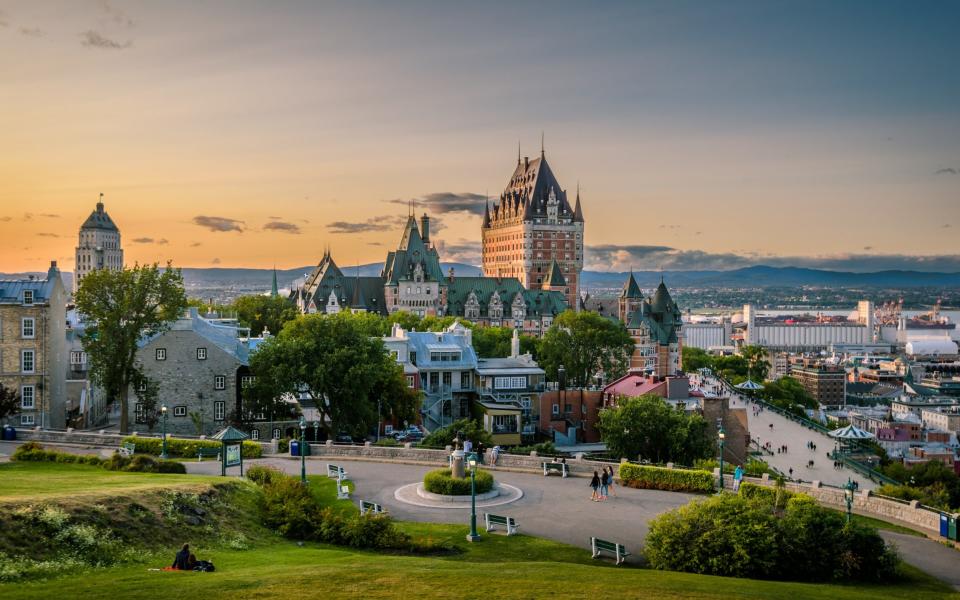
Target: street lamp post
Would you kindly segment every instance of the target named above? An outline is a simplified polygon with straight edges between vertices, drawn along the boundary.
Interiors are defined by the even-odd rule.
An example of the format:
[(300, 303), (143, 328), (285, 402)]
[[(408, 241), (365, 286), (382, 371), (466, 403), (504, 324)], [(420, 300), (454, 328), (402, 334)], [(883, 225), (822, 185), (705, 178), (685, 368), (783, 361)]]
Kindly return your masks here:
[(318, 442), (319, 440), (318, 435), (319, 425), (320, 425), (318, 421), (314, 421), (312, 425), (313, 425), (314, 431), (314, 441)]
[(305, 466), (305, 451), (304, 447), (305, 441), (305, 432), (307, 428), (307, 424), (305, 418), (301, 416), (299, 423), (301, 433), (300, 442), (298, 449), (301, 459), (301, 483), (307, 486), (307, 482)]
[(848, 482), (843, 486), (847, 510), (847, 517), (846, 522), (849, 524), (852, 518), (852, 508), (854, 496), (855, 485), (851, 478), (848, 477)]
[(722, 493), (724, 489), (724, 475), (723, 466), (724, 468), (723, 456), (725, 437), (725, 432), (721, 422), (719, 425), (718, 435), (719, 457), (719, 472), (720, 492)]
[(475, 476), (477, 468), (477, 462), (476, 458), (471, 458), (469, 462), (471, 477), (471, 509), (470, 532), (466, 537), (467, 541), (472, 542), (478, 541), (480, 538), (476, 528), (476, 497)]
[(161, 406), (162, 422), (162, 446), (161, 453), (159, 458), (164, 459), (168, 459), (167, 448), (166, 432), (167, 416), (167, 407), (164, 405)]

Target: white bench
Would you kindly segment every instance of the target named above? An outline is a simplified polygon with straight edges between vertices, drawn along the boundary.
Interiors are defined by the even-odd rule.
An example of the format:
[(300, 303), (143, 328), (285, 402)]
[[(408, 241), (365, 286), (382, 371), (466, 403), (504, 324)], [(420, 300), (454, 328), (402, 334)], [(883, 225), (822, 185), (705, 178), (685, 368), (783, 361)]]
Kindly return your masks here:
[(347, 473), (343, 467), (341, 466), (328, 463), (327, 466), (327, 474), (328, 478), (330, 478), (342, 480), (347, 478)]
[(543, 475), (546, 476), (552, 473), (558, 473), (565, 479), (568, 475), (568, 464), (561, 462), (543, 462)]
[(380, 505), (374, 502), (367, 501), (362, 499), (359, 504), (360, 506), (360, 514), (363, 515), (368, 513), (372, 513), (376, 515), (385, 514), (386, 510)]
[(490, 514), (491, 513), (485, 513), (485, 519), (486, 531), (489, 532), (493, 530), (496, 526), (502, 526), (506, 528), (507, 534), (509, 536), (517, 533), (518, 525), (516, 521), (513, 517)]

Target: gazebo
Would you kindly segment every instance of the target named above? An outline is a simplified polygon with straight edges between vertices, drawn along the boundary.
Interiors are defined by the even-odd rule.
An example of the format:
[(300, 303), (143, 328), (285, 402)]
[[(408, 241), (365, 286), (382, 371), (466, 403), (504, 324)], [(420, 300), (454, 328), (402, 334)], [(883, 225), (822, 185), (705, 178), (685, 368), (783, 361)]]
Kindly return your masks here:
[(748, 379), (741, 383), (734, 386), (735, 388), (746, 391), (755, 391), (763, 389), (763, 385), (753, 381), (752, 379)]
[(875, 438), (874, 434), (861, 429), (853, 425), (848, 425), (829, 432), (828, 435), (837, 441), (837, 451), (838, 455), (842, 443), (845, 450), (849, 450), (855, 443), (862, 441), (870, 440)]
[(234, 466), (239, 466), (241, 478), (243, 475), (242, 442), (250, 437), (245, 433), (231, 426), (228, 426), (214, 435), (210, 439), (222, 442), (221, 463), (221, 475), (225, 477), (227, 468)]

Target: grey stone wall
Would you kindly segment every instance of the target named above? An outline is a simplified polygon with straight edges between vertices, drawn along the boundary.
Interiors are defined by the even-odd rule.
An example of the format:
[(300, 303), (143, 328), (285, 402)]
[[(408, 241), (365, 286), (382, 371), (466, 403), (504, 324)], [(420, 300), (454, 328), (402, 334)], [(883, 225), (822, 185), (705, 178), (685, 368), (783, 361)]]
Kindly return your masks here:
[[(196, 411), (203, 416), (203, 435), (211, 435), (226, 425), (231, 413), (237, 409), (239, 397), (238, 386), (238, 369), (243, 365), (237, 358), (221, 349), (212, 342), (191, 330), (169, 330), (151, 341), (138, 351), (138, 359), (146, 376), (158, 384), (157, 408), (166, 404), (168, 411), (166, 432), (181, 435), (197, 435), (197, 430), (189, 414)], [(137, 398), (133, 387), (130, 391), (129, 404), (131, 430), (147, 432), (146, 426), (135, 422)], [(223, 402), (224, 410), (223, 419), (215, 419), (215, 406), (216, 402)], [(226, 382), (223, 390), (214, 389), (216, 376), (223, 376)], [(206, 360), (197, 360), (197, 348), (206, 348)], [(165, 349), (166, 360), (156, 360), (156, 349)], [(160, 432), (162, 425), (158, 421), (153, 432)], [(185, 414), (177, 416), (179, 406)]]

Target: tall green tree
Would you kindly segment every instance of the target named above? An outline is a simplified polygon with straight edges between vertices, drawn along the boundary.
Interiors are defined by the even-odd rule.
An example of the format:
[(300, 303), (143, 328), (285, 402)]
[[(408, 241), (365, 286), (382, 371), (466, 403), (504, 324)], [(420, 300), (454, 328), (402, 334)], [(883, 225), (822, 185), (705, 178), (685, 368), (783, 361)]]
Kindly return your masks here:
[[(509, 327), (474, 327), (472, 331), (472, 344), (479, 358), (500, 358), (510, 356), (512, 343), (513, 329)], [(530, 353), (536, 356), (538, 339), (534, 336), (520, 333), (520, 354)]]
[(4, 419), (20, 411), (20, 397), (15, 388), (9, 388), (0, 383), (0, 419)]
[(252, 335), (258, 335), (266, 328), (272, 333), (276, 334), (280, 331), (285, 323), (294, 319), (298, 313), (296, 306), (286, 298), (263, 295), (245, 295), (235, 299), (230, 308), (236, 312), (238, 320), (242, 326), (249, 327)]
[(694, 373), (702, 368), (713, 368), (713, 359), (705, 350), (691, 346), (682, 348), (682, 368), (685, 373)]
[(354, 319), (316, 314), (300, 316), (290, 322), (274, 337), (262, 344), (251, 358), (250, 366), (255, 379), (245, 393), (250, 399), (278, 398), (286, 394), (295, 397), (304, 392), (309, 394), (322, 416), (321, 425), (332, 435), (342, 431), (355, 435), (366, 433), (378, 420), (378, 413), (384, 417), (393, 415), (400, 419), (413, 420), (419, 408), (419, 393), (408, 387), (401, 368), (387, 352), (381, 340), (370, 336)]
[(129, 432), (128, 397), (131, 384), (143, 375), (135, 359), (140, 338), (163, 332), (181, 314), (187, 304), (181, 271), (168, 264), (162, 271), (157, 265), (138, 265), (118, 271), (103, 269), (95, 270), (84, 277), (75, 297), (77, 309), (82, 315), (87, 325), (82, 338), (83, 346), (89, 357), (91, 379), (104, 390), (110, 403), (121, 401), (120, 433)]
[(540, 342), (537, 359), (549, 378), (556, 380), (560, 365), (565, 368), (568, 386), (584, 387), (590, 384), (597, 373), (602, 372), (607, 382), (626, 373), (634, 344), (623, 324), (589, 311), (576, 312), (568, 310), (557, 317)]
[(688, 414), (671, 406), (662, 398), (654, 394), (648, 394), (623, 400), (618, 407), (601, 411), (598, 429), (611, 455), (633, 459), (638, 457), (657, 463), (673, 462), (684, 465), (692, 465), (695, 460), (712, 456), (713, 443), (707, 438), (707, 423), (701, 415), (694, 413)]
[(761, 381), (767, 377), (771, 365), (767, 358), (767, 349), (760, 345), (746, 345), (741, 348), (740, 353), (747, 363), (748, 375)]

